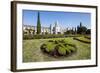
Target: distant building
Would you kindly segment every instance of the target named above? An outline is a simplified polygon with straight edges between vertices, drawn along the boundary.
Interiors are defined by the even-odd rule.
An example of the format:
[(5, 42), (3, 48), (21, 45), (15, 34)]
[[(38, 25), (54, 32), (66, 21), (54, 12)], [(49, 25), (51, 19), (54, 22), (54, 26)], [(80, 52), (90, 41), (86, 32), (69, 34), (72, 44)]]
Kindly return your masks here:
[(50, 30), (53, 30), (53, 34), (61, 34), (61, 28), (59, 26), (58, 22), (55, 22), (54, 26), (51, 27), (54, 27)]
[(23, 33), (26, 34), (36, 34), (37, 31), (37, 27), (36, 26), (28, 25), (24, 25), (23, 28)]
[[(62, 34), (68, 29), (64, 29), (62, 28), (61, 30), (61, 28), (58, 23), (59, 22), (54, 22), (56, 23), (52, 24), (48, 27), (41, 27), (41, 34)], [(37, 27), (35, 26), (29, 25), (25, 25), (24, 24), (23, 29), (24, 34), (31, 34), (32, 35), (37, 34)]]

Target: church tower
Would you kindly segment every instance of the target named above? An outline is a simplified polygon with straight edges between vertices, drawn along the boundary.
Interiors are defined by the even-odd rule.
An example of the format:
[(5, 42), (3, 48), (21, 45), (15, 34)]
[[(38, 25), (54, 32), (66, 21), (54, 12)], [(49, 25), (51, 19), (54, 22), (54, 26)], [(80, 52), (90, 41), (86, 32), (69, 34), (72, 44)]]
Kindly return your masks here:
[(55, 32), (54, 30), (55, 34), (57, 34), (61, 33), (60, 28), (58, 25), (58, 22), (56, 20), (55, 25)]

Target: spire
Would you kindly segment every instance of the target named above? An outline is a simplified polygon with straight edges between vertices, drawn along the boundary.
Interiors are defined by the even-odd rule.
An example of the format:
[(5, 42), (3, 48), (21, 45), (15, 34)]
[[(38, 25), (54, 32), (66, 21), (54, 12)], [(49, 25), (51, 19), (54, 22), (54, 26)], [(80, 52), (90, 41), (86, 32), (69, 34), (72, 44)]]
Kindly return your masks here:
[(55, 27), (59, 26), (58, 25), (58, 21), (55, 22)]

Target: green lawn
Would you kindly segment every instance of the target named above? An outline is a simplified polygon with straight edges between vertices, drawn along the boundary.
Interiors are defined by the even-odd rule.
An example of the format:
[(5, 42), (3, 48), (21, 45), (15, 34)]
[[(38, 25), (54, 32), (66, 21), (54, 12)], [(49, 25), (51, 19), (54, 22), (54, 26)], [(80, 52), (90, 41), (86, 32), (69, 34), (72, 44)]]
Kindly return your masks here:
[(23, 62), (37, 62), (50, 61), (54, 61), (69, 60), (81, 60), (90, 59), (91, 57), (91, 48), (90, 44), (87, 44), (73, 39), (73, 37), (70, 37), (66, 38), (53, 38), (52, 40), (58, 40), (62, 39), (66, 40), (66, 42), (75, 44), (77, 48), (77, 52), (71, 55), (66, 57), (67, 56), (63, 57), (54, 57), (47, 55), (49, 54), (45, 54), (41, 51), (40, 47), (41, 45), (49, 40), (50, 40), (52, 39), (39, 39), (27, 40), (23, 40)]

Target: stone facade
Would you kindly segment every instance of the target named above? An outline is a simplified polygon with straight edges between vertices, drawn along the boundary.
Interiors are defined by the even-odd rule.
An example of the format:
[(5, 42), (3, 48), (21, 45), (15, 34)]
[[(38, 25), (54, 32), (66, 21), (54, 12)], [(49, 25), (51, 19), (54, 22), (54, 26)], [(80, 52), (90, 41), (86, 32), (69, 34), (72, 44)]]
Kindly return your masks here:
[[(56, 23), (52, 24), (48, 27), (41, 27), (41, 34), (62, 34), (67, 30), (65, 29), (61, 29), (61, 28), (58, 23), (59, 22), (54, 22)], [(37, 34), (37, 26), (28, 25), (24, 25), (23, 28), (24, 35), (25, 34), (31, 34), (32, 35)]]

